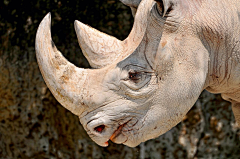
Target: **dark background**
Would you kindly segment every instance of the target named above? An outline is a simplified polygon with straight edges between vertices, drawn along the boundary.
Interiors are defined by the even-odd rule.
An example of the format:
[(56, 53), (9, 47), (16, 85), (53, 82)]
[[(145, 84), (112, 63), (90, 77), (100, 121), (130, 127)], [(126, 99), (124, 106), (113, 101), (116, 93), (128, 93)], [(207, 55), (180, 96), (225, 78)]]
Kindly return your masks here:
[(182, 122), (165, 134), (153, 140), (148, 141), (135, 148), (130, 148), (126, 146), (110, 143), (110, 147), (104, 148), (100, 147), (93, 142), (88, 136), (79, 121), (78, 117), (69, 112), (58, 103), (47, 88), (39, 71), (36, 60), (34, 47), (36, 31), (39, 24), (45, 15), (50, 11), (52, 15), (52, 36), (55, 43), (58, 48), (68, 60), (80, 67), (89, 67), (79, 48), (73, 25), (76, 19), (97, 29), (114, 36), (122, 40), (127, 37), (131, 29), (133, 20), (130, 9), (117, 0), (80, 0), (76, 1), (42, 0), (29, 1), (27, 0), (2, 0), (0, 3), (0, 118), (0, 158), (65, 158), (134, 158), (224, 158), (240, 158), (240, 130), (236, 128), (235, 122), (229, 103), (222, 100), (220, 95), (214, 95), (204, 91), (192, 109), (186, 116)]

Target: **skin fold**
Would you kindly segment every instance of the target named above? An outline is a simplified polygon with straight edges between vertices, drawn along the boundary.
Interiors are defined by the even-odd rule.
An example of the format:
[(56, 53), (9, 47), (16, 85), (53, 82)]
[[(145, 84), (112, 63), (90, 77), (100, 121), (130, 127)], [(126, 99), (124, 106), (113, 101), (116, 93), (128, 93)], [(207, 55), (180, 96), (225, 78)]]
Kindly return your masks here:
[(50, 27), (51, 23), (51, 16), (49, 12), (39, 26), (36, 37), (36, 54), (40, 70), (47, 85), (57, 100), (66, 108), (79, 117), (81, 123), (91, 138), (98, 144), (107, 147), (109, 139), (116, 143), (134, 147), (147, 140), (155, 138), (169, 130), (180, 122), (194, 104), (204, 89), (213, 93), (220, 93), (224, 99), (232, 103), (232, 109), (235, 116), (236, 122), (240, 124), (240, 53), (239, 46), (240, 1), (234, 0), (225, 0), (221, 1), (215, 0), (138, 0), (134, 1), (122, 0), (123, 3), (131, 7), (134, 18), (134, 24), (131, 32), (125, 40), (121, 41), (115, 38), (90, 27), (78, 21), (75, 21), (75, 28), (80, 46), (93, 69), (85, 69), (79, 68), (67, 61), (57, 49), (51, 39)]

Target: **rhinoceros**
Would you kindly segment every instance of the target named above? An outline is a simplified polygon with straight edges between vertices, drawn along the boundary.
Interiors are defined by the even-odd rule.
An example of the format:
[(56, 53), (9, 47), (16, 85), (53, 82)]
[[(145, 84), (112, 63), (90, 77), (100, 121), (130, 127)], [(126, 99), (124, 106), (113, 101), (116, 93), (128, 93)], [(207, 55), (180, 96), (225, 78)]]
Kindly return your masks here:
[(134, 0), (121, 0), (125, 4), (130, 6), (134, 17), (133, 27), (128, 37), (122, 41), (92, 28), (78, 21), (75, 21), (75, 28), (80, 46), (83, 52), (93, 69), (87, 69), (79, 68), (69, 62), (56, 48), (51, 38), (51, 17), (50, 13), (46, 15), (40, 24), (36, 36), (36, 55), (40, 70), (48, 87), (57, 100), (67, 109), (79, 117), (81, 124), (92, 139), (100, 146), (108, 146), (108, 141), (134, 147), (147, 140), (155, 138), (169, 130), (181, 121), (197, 100), (199, 96), (204, 89), (212, 93), (219, 93), (226, 100), (231, 102), (236, 121), (240, 124), (240, 15), (240, 0)]

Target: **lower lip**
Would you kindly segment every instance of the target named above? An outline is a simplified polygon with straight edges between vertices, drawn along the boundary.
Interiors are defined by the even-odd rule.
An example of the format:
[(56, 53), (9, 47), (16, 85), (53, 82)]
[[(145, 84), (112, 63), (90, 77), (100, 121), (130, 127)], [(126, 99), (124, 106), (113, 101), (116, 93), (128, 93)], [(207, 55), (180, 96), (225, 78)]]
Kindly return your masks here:
[(113, 142), (114, 138), (116, 138), (121, 131), (124, 125), (122, 125), (118, 127), (118, 128), (113, 134), (110, 138), (110, 140), (112, 140)]
[[(124, 124), (118, 127), (118, 128), (113, 134), (110, 138), (111, 141), (115, 140), (113, 139), (116, 138), (121, 131), (124, 125)], [(102, 146), (105, 147), (107, 147), (109, 144), (107, 140)]]

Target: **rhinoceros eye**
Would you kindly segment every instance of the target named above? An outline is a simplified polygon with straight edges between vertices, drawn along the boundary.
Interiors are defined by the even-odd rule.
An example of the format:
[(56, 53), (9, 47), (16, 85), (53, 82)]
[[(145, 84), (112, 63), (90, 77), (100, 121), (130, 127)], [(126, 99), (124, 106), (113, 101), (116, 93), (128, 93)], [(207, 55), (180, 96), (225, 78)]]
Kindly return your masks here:
[(129, 72), (129, 79), (135, 83), (138, 83), (141, 78), (141, 74), (142, 76), (141, 72)]

